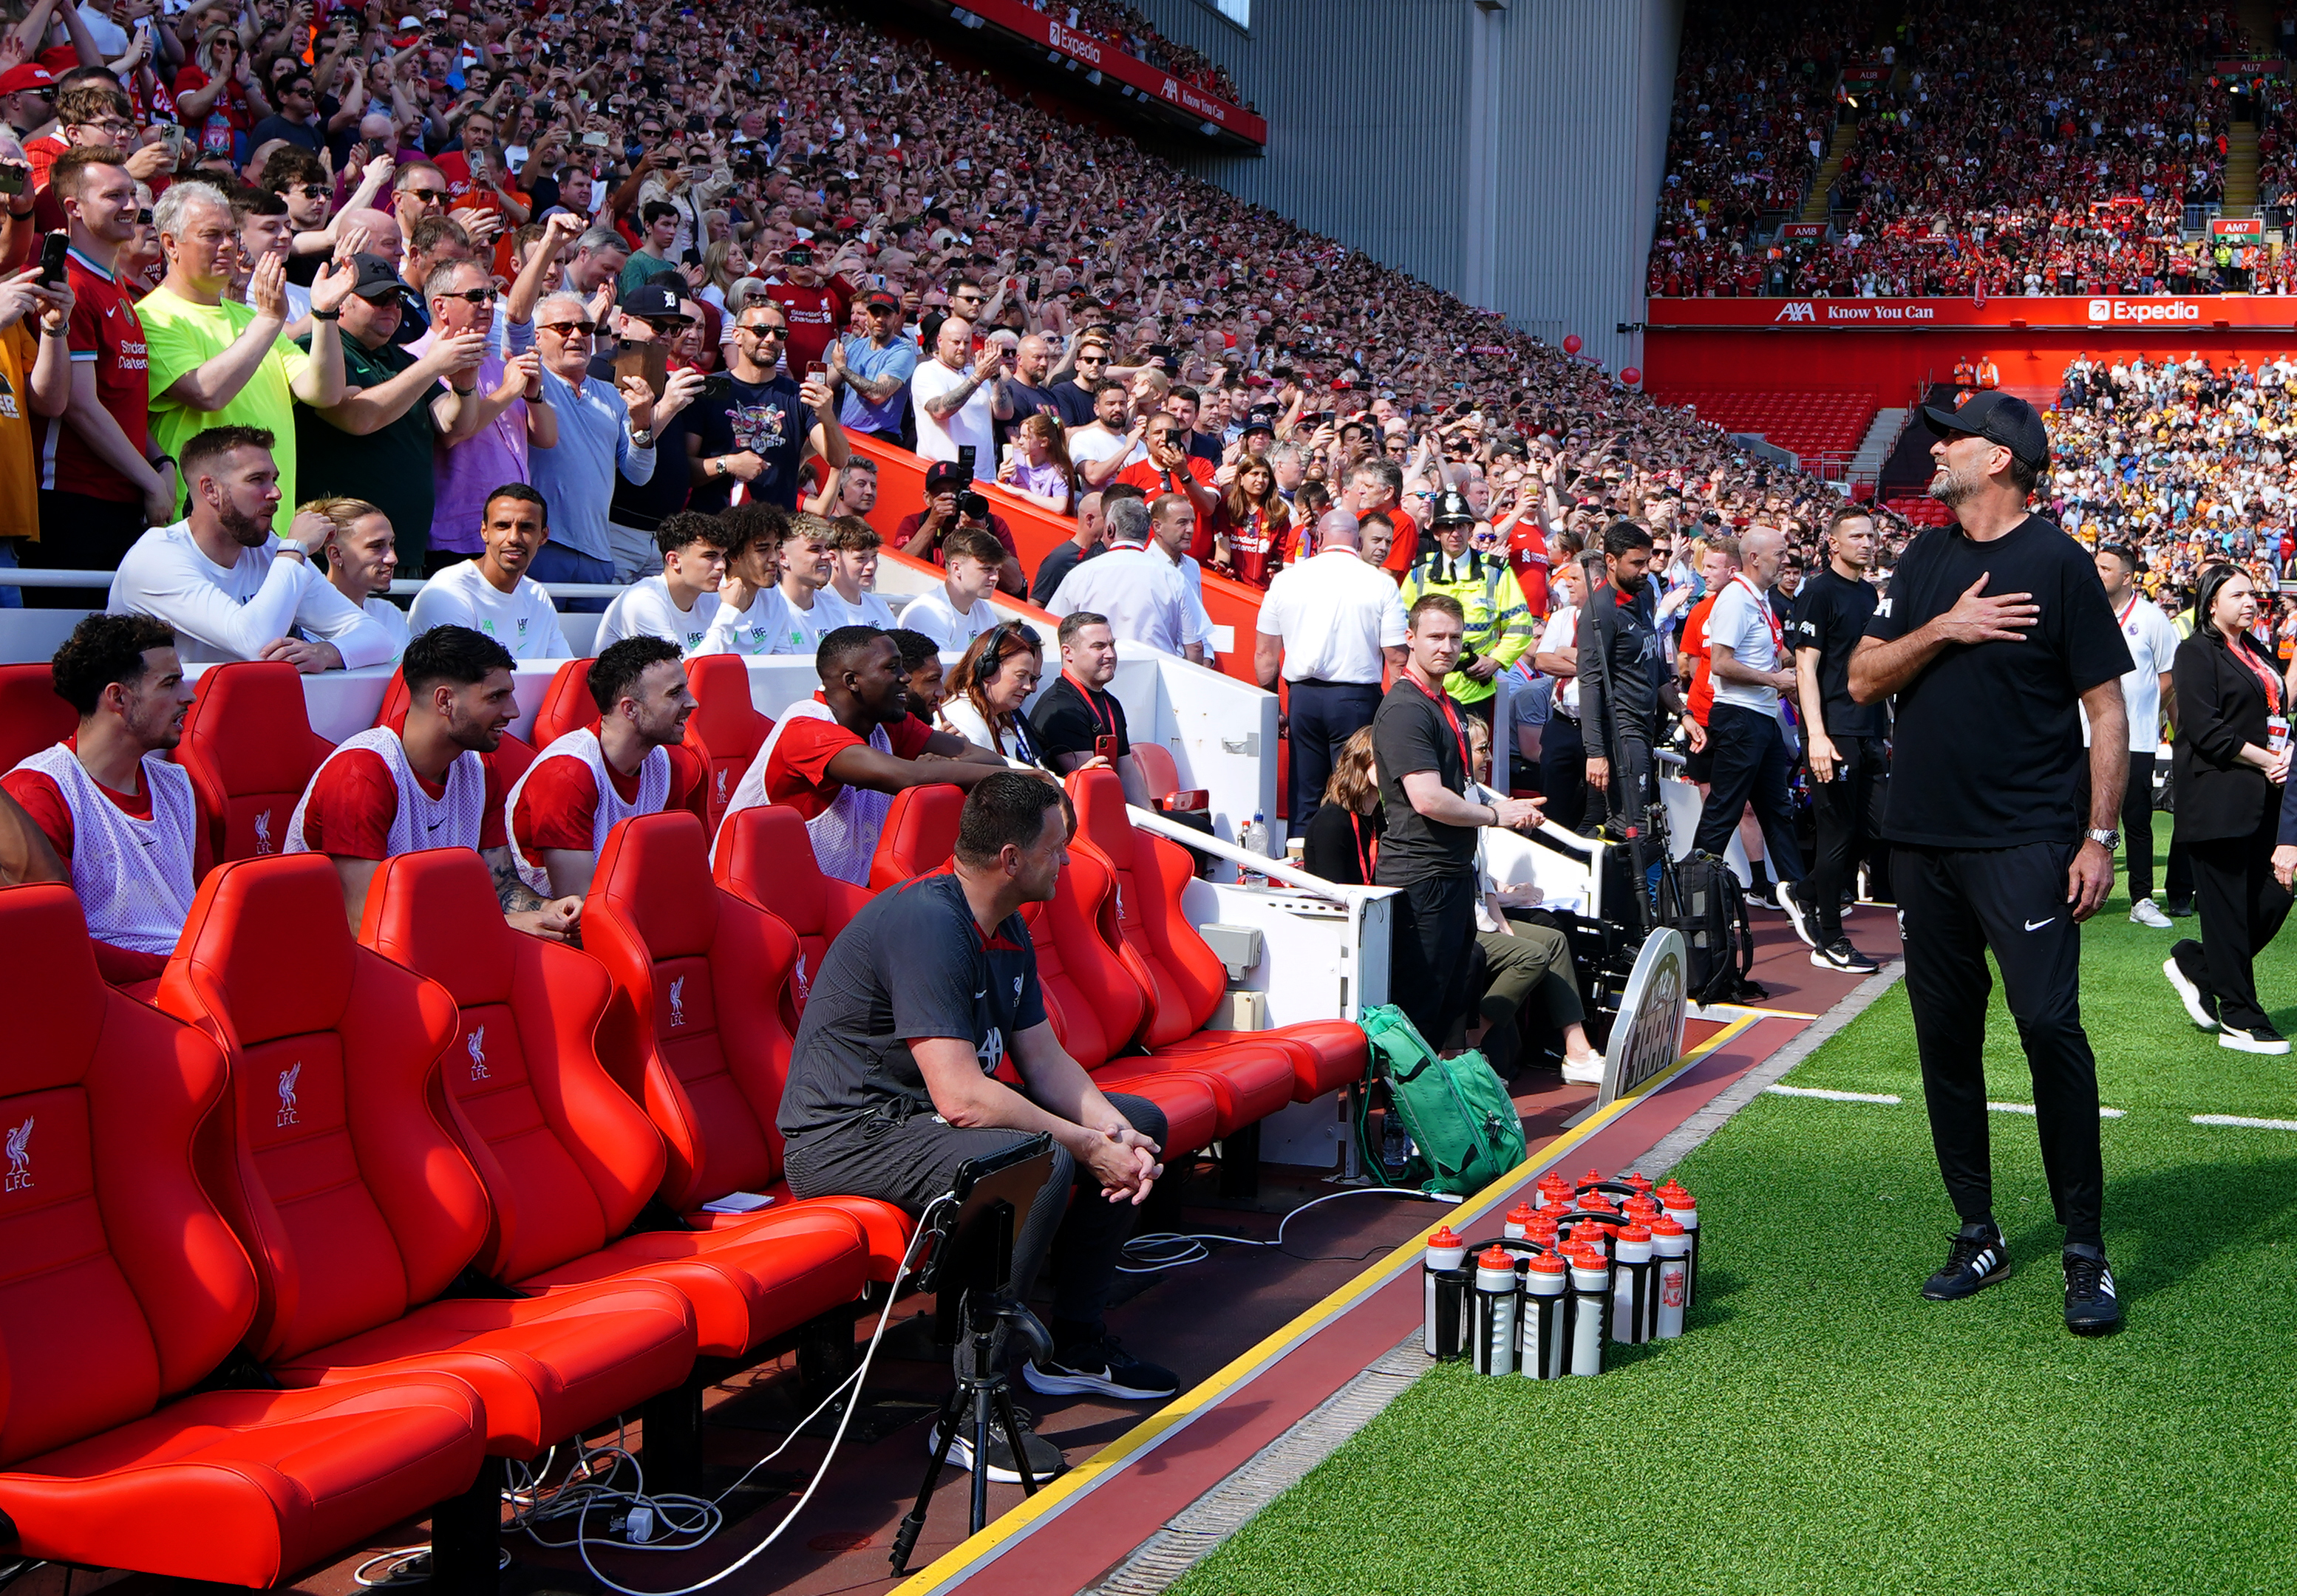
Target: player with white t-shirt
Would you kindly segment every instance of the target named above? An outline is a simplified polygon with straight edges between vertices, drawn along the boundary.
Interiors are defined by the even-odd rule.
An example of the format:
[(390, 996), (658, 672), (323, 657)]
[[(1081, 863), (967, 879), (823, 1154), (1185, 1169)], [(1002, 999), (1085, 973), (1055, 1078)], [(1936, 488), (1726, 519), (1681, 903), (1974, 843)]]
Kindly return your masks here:
[(791, 531), (790, 516), (777, 506), (753, 500), (721, 513), (732, 538), (719, 592), (720, 605), (701, 643), (689, 650), (690, 655), (738, 654), (751, 657), (811, 653), (819, 641), (813, 615), (795, 613), (781, 589), (782, 548)]
[(975, 638), (991, 629), (999, 619), (987, 599), (994, 590), (1005, 555), (1002, 544), (986, 530), (968, 529), (951, 533), (943, 542), (944, 579), (942, 584), (913, 597), (901, 613), (900, 626), (931, 638), (943, 651), (961, 653)]
[(418, 635), (442, 625), (467, 627), (496, 640), (519, 660), (561, 660), (574, 657), (559, 625), (556, 606), (541, 584), (524, 573), (547, 539), (547, 505), (538, 490), (519, 482), (498, 487), (484, 503), (481, 532), (483, 548), (481, 555), (432, 575), (414, 600), (409, 618), (410, 630)]
[(627, 638), (647, 636), (662, 638), (687, 653), (698, 649), (720, 608), (719, 590), (725, 576), (730, 531), (717, 517), (684, 510), (662, 518), (655, 536), (663, 559), (663, 571), (636, 582), (609, 604), (594, 640), (598, 654)]
[(677, 645), (664, 638), (645, 636), (622, 639), (601, 652), (587, 673), (587, 684), (601, 712), (598, 726), (569, 732), (545, 747), (511, 790), (506, 809), (508, 843), (523, 879), (538, 894), (578, 901), (587, 895), (597, 856), (613, 826), (625, 819), (660, 812), (678, 800), (685, 772), (674, 766), (670, 751), (682, 741), (687, 720), (696, 707)]
[(489, 864), (506, 919), (515, 928), (552, 940), (569, 940), (579, 924), (581, 900), (571, 897), (546, 903), (521, 881), (505, 830), (505, 794), (490, 755), (516, 714), (512, 655), (496, 638), (451, 623), (420, 632), (410, 643), (400, 669), (410, 700), (402, 726), (382, 725), (344, 739), (315, 772), (291, 818), (284, 851), (327, 853), (337, 870), (350, 925), (359, 925), (369, 886), (382, 861), (402, 853), (439, 847), (473, 847)]
[[(2153, 901), (2153, 776), (2165, 723), (2174, 731), (2175, 699), (2171, 687), (2172, 664), (2179, 640), (2172, 621), (2135, 588), (2140, 557), (2127, 545), (2103, 544), (2094, 558), (2108, 599), (2135, 664), (2120, 679), (2128, 720), (2129, 773), (2120, 819), (2132, 921), (2156, 929), (2172, 929), (2172, 919)], [(2086, 713), (2083, 721), (2085, 746), (2089, 735)]]
[(119, 564), (109, 589), (109, 613), (151, 614), (169, 623), (176, 632), (178, 657), (187, 663), (280, 658), (307, 673), (386, 662), (396, 652), (389, 634), (329, 584), (316, 563), (335, 529), (324, 516), (298, 513), (284, 539), (271, 531), (281, 494), (271, 433), (264, 429), (235, 425), (207, 429), (184, 444), (181, 468), (190, 498), (185, 520), (146, 531)]
[(1774, 528), (1756, 527), (1741, 539), (1741, 568), (1717, 596), (1707, 622), (1707, 638), (1715, 698), (1708, 726), (1714, 769), (1693, 841), (1694, 850), (1721, 857), (1750, 799), (1764, 831), (1766, 851), (1781, 888), (1778, 899), (1807, 943), (1807, 918), (1786, 885), (1801, 878), (1802, 862), (1794, 833), (1790, 795), (1794, 754), (1780, 712), (1780, 693), (1796, 689), (1796, 679), (1782, 621), (1773, 607), (1772, 592), (1782, 558), (1784, 539)]
[(74, 737), (33, 754), (0, 778), (0, 786), (22, 807), (70, 869), (102, 975), (115, 985), (155, 980), (172, 954), (206, 860), (205, 829), (187, 773), (166, 756), (178, 743), (193, 693), (184, 676), (169, 626), (152, 616), (95, 614), (81, 621), (51, 662), (54, 689), (79, 715)]
[(850, 625), (867, 625), (891, 631), (899, 624), (890, 605), (874, 591), (882, 543), (877, 532), (857, 515), (844, 515), (833, 521), (832, 563), (830, 582), (815, 596), (823, 633)]

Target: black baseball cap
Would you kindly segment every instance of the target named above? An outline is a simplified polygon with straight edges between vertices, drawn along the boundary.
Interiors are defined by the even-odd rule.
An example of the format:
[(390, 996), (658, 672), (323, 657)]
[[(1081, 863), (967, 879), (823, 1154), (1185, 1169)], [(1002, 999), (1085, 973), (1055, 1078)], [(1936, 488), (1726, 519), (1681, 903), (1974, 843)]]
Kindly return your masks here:
[(397, 267), (387, 259), (375, 254), (361, 252), (350, 257), (356, 275), (352, 293), (372, 303), (383, 303), (396, 297), (404, 306), (418, 303), (415, 292), (400, 278)]
[(2049, 463), (2049, 445), (2046, 429), (2038, 413), (2026, 401), (1999, 389), (1977, 391), (1958, 407), (1923, 406), (1922, 417), (1932, 432), (1961, 432), (1976, 435), (2010, 449), (2015, 457), (2038, 470)]
[(940, 461), (929, 465), (926, 473), (925, 486), (928, 496), (941, 492), (959, 490), (969, 486), (972, 480), (971, 474), (959, 463), (952, 461)]
[(620, 309), (626, 316), (643, 320), (668, 320), (688, 321), (692, 319), (682, 309), (680, 295), (667, 284), (649, 283), (633, 288), (624, 296)]

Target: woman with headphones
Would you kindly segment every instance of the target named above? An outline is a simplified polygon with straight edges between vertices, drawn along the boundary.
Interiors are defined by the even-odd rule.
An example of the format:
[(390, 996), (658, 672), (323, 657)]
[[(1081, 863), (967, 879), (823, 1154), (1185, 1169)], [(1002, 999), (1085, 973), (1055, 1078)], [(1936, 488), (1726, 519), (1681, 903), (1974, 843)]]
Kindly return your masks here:
[(1041, 642), (1034, 629), (1021, 621), (1002, 621), (975, 640), (948, 678), (945, 697), (938, 711), (943, 727), (979, 746), (992, 749), (1016, 763), (1043, 766), (1035, 732), (1022, 710), (1041, 679), (1043, 665)]
[(2291, 1050), (2259, 1004), (2254, 978), (2254, 957), (2275, 937), (2290, 910), (2293, 897), (2274, 869), (2291, 757), (2287, 694), (2280, 665), (2269, 646), (2257, 641), (2258, 600), (2251, 577), (2232, 564), (2219, 564), (2203, 572), (2194, 610), (2195, 629), (2178, 648), (2172, 669), (2177, 703), (2175, 836), (2191, 856), (2202, 939), (2178, 942), (2162, 968), (2197, 1026), (2217, 1032), (2221, 1048), (2279, 1056)]

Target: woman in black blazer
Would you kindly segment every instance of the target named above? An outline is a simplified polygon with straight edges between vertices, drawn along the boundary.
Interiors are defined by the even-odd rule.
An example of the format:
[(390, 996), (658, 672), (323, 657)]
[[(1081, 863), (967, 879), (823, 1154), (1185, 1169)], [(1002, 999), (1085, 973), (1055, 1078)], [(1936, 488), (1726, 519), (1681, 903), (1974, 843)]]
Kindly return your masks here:
[(2174, 765), (2177, 800), (2174, 831), (2193, 859), (2202, 941), (2179, 941), (2162, 968), (2197, 1024), (2219, 1032), (2219, 1046), (2254, 1053), (2287, 1054), (2291, 1046), (2271, 1025), (2258, 1000), (2253, 973), (2254, 955), (2272, 940), (2291, 910), (2292, 895), (2273, 869), (2290, 761), (2286, 696), (2281, 667), (2249, 634), (2259, 607), (2251, 578), (2234, 566), (2216, 564), (2203, 572), (2195, 608), (2196, 629), (2177, 650), (2173, 669), (2178, 713)]

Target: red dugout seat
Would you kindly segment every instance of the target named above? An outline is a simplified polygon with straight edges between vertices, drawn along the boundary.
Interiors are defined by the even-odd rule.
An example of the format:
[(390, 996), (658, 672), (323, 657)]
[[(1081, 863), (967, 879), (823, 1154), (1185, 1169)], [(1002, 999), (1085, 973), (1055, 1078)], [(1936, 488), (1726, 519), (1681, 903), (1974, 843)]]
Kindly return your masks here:
[(55, 693), (52, 669), (46, 662), (0, 665), (0, 773), (12, 769), (24, 759), (72, 736), (77, 732), (77, 712)]
[(686, 667), (690, 688), (699, 705), (687, 722), (685, 746), (698, 761), (706, 780), (704, 817), (706, 832), (714, 836), (731, 794), (771, 732), (774, 722), (753, 707), (747, 668), (740, 656), (704, 655), (687, 661)]
[(538, 751), (572, 731), (597, 726), (601, 717), (588, 685), (588, 672), (595, 659), (584, 657), (570, 660), (558, 667), (537, 707), (533, 743)]
[(952, 857), (965, 798), (964, 789), (938, 783), (907, 789), (893, 795), (871, 864), (869, 885), (873, 893), (939, 868)]
[(1226, 971), (1183, 909), (1182, 893), (1194, 875), (1186, 849), (1132, 825), (1120, 784), (1111, 771), (1083, 771), (1070, 777), (1069, 786), (1080, 819), (1076, 846), (1110, 868), (1113, 890), (1097, 915), (1102, 934), (1151, 996), (1148, 1026), (1140, 1041), (1156, 1054), (1181, 1058), (1244, 1041), (1283, 1046), (1295, 1066), (1294, 1100), (1305, 1102), (1360, 1080), (1368, 1067), (1368, 1048), (1361, 1028), (1345, 1020), (1303, 1022), (1257, 1032), (1201, 1031), (1226, 989)]
[(712, 864), (716, 884), (741, 900), (775, 916), (797, 936), (799, 944), (781, 1007), (783, 1024), (794, 1037), (811, 983), (831, 943), (873, 894), (842, 879), (826, 876), (819, 870), (803, 822), (786, 805), (762, 805), (742, 811), (717, 835)]
[(660, 1196), (701, 1230), (721, 1230), (739, 1222), (702, 1212), (702, 1204), (737, 1191), (773, 1196), (779, 1208), (832, 1206), (855, 1218), (869, 1241), (872, 1280), (892, 1282), (909, 1241), (913, 1222), (893, 1204), (865, 1197), (831, 1197), (796, 1202), (782, 1176), (782, 1141), (775, 1123), (788, 1069), (792, 1032), (784, 1025), (782, 990), (791, 977), (799, 947), (797, 935), (774, 916), (713, 884), (699, 820), (680, 810), (626, 820), (613, 827), (600, 855), (582, 917), (584, 949), (605, 965), (616, 990), (599, 1049), (610, 1073), (645, 1108), (668, 1147), (668, 1164)]
[(449, 1373), (410, 1371), (310, 1390), (230, 1389), (188, 1394), (229, 1357), (258, 1312), (259, 1285), (245, 1253), (193, 1173), (200, 1129), (229, 1104), (226, 1060), (205, 1036), (106, 988), (98, 976), (77, 901), (67, 887), (39, 884), (0, 893), (0, 960), (35, 1001), (19, 1005), (0, 1064), (0, 1129), (9, 1164), (0, 1189), (0, 1509), (10, 1526), (10, 1551), (30, 1558), (253, 1587), (268, 1586), (469, 1487), (482, 1462), (484, 1420), (477, 1393)]
[(623, 1235), (660, 1184), (666, 1161), (661, 1139), (642, 1110), (614, 1085), (597, 1058), (594, 1038), (612, 993), (604, 968), (584, 953), (512, 931), (500, 917), (486, 867), (467, 850), (428, 850), (386, 861), (367, 900), (361, 940), (369, 947), (442, 985), (457, 1003), (461, 1028), (442, 1074), (462, 1142), (486, 1185), (492, 1217), (474, 1265), (489, 1278), (545, 1295), (602, 1280), (651, 1280), (672, 1287), (695, 1304), (702, 1353), (739, 1359), (772, 1337), (863, 1295), (866, 1255), (860, 1229), (847, 1214), (815, 1205), (771, 1209), (710, 1232), (657, 1229)]
[(460, 1059), (457, 1007), (446, 990), (353, 942), (340, 914), (341, 886), (324, 857), (298, 855), (220, 866), (203, 883), (159, 991), (161, 1008), (201, 1027), (226, 1050), (235, 1107), (204, 1168), (223, 1209), (255, 1260), (262, 1294), (246, 1344), (255, 1359), (288, 1386), (324, 1386), (375, 1373), (420, 1370), (455, 1373), (481, 1393), (490, 1454), (524, 1459), (684, 1382), (696, 1353), (695, 1312), (684, 1296), (661, 1285), (610, 1284), (539, 1296), (447, 1296), (486, 1242), (490, 1215), (484, 1186), (445, 1124), (439, 1072), (450, 1048)]
[(278, 853), (285, 844), (288, 822), (312, 775), (333, 746), (311, 731), (299, 672), (284, 661), (231, 662), (210, 667), (197, 678), (195, 695), (175, 758), (188, 772), (210, 830), (210, 856), (216, 863)]

